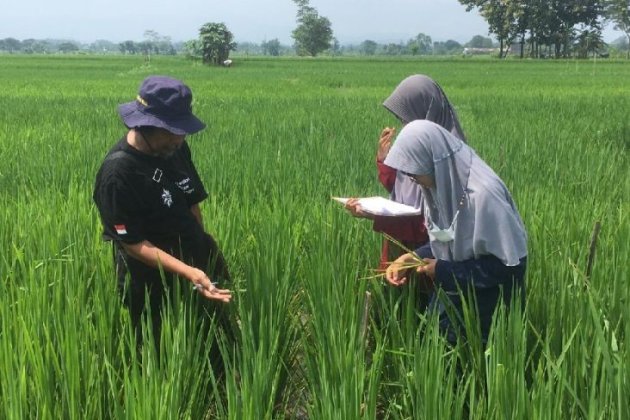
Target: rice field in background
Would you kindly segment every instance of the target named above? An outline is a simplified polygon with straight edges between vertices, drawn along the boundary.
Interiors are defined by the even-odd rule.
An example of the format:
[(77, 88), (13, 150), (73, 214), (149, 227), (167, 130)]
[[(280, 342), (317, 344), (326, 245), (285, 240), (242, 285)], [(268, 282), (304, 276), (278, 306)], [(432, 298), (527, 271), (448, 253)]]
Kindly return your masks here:
[[(232, 68), (210, 68), (177, 58), (154, 58), (147, 66), (138, 58), (88, 57), (0, 57), (0, 324), (0, 419), (72, 419), (101, 418), (166, 419), (182, 418), (277, 419), (453, 419), (630, 419), (630, 219), (629, 214), (630, 64), (611, 61), (575, 61), (251, 59), (236, 60)], [(488, 348), (481, 352), (474, 342), (450, 349), (439, 336), (434, 317), (415, 314), (413, 291), (390, 292), (379, 279), (364, 280), (378, 264), (381, 240), (368, 221), (351, 218), (330, 196), (387, 195), (377, 181), (374, 159), (379, 130), (397, 121), (379, 104), (405, 76), (424, 72), (440, 83), (455, 106), (472, 147), (498, 172), (513, 194), (530, 236), (526, 311), (499, 312)], [(91, 196), (95, 173), (106, 152), (125, 132), (116, 112), (117, 104), (132, 100), (143, 77), (161, 73), (183, 79), (194, 90), (194, 111), (209, 127), (188, 141), (210, 197), (201, 205), (205, 224), (223, 248), (239, 289), (230, 308), (240, 321), (242, 345), (236, 354), (225, 354), (229, 375), (218, 383), (205, 358), (213, 338), (190, 335), (186, 313), (166, 314), (161, 358), (147, 345), (137, 354), (127, 315), (117, 298), (110, 248), (100, 240), (101, 227)], [(594, 223), (601, 222), (592, 273), (585, 275)]]

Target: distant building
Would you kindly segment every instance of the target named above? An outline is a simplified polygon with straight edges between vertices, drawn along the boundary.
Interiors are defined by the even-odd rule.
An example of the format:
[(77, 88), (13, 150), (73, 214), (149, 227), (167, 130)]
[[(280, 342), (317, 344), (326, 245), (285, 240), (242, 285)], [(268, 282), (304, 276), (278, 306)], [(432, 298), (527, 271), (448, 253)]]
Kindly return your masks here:
[(500, 49), (496, 48), (472, 48), (466, 47), (463, 51), (463, 55), (465, 56), (478, 55), (486, 55), (497, 54), (498, 56), (499, 50)]

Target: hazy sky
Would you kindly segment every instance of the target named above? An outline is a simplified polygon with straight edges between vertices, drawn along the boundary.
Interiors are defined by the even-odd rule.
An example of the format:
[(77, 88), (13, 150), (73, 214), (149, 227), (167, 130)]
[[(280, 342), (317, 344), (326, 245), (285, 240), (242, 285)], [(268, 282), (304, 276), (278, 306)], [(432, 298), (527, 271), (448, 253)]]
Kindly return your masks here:
[[(9, 0), (9, 6), (3, 7), (0, 16), (0, 39), (11, 37), (22, 40), (29, 38), (42, 39), (46, 38), (69, 39), (84, 42), (105, 39), (116, 42), (127, 40), (142, 41), (145, 30), (153, 30), (164, 36), (170, 36), (173, 41), (182, 41), (197, 38), (199, 27), (208, 22), (224, 22), (235, 36), (236, 41), (257, 42), (277, 38), (284, 44), (292, 44), (291, 31), (295, 28), (297, 6), (290, 0), (39, 0)], [(431, 36), (434, 41), (444, 41), (452, 39), (464, 44), (477, 34), (487, 36), (487, 24), (475, 11), (469, 12), (456, 0), (311, 0), (310, 4), (322, 15), (330, 19), (335, 37), (342, 43), (358, 43), (366, 39), (382, 42), (394, 42), (405, 41), (421, 32)], [(604, 34), (605, 41), (612, 41), (623, 34), (608, 28)]]

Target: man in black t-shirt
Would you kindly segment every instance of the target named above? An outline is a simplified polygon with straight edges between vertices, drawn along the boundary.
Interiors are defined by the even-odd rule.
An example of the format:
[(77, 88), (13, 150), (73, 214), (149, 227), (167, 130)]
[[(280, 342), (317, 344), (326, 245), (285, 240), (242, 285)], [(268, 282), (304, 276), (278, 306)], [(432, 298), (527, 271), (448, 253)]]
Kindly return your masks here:
[[(198, 302), (202, 312), (211, 316), (218, 312), (224, 313), (220, 303), (231, 301), (231, 291), (215, 286), (219, 281), (229, 281), (229, 274), (221, 253), (214, 239), (204, 231), (199, 203), (208, 196), (192, 161), (190, 150), (184, 138), (206, 127), (192, 112), (192, 92), (182, 81), (162, 76), (150, 76), (143, 81), (136, 100), (119, 106), (119, 113), (129, 131), (109, 152), (97, 174), (93, 198), (98, 208), (104, 228), (104, 239), (113, 241), (119, 288), (130, 311), (131, 319), (138, 333), (142, 312), (150, 306), (154, 336), (158, 341), (161, 329), (161, 314), (164, 298), (177, 278), (187, 279), (203, 298)], [(125, 284), (127, 273), (131, 279)]]

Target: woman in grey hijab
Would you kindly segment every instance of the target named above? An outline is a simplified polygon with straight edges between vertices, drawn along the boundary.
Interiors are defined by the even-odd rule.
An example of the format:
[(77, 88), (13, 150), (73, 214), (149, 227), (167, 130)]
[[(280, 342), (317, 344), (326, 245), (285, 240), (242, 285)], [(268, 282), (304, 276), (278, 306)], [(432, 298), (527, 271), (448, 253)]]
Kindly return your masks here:
[[(461, 297), (474, 290), (483, 343), (487, 340), (494, 310), (500, 301), (509, 304), (514, 292), (518, 291), (524, 300), (524, 277), (527, 253), (527, 238), (524, 225), (508, 190), (496, 173), (464, 142), (440, 126), (429, 121), (413, 121), (402, 129), (384, 162), (417, 184), (422, 192), (424, 212), (431, 246), (417, 249), (415, 253), (404, 254), (388, 267), (385, 277), (390, 284), (397, 286), (406, 283), (403, 266), (424, 257), (425, 264), (416, 270), (432, 279), (436, 288), (446, 293), (433, 294), (432, 305), (440, 312), (440, 325), (446, 331), (449, 342), (454, 342), (458, 333), (462, 333), (460, 320), (463, 315)], [(447, 316), (446, 310), (450, 305), (456, 315)]]
[(384, 101), (383, 106), (391, 112), (404, 124), (417, 120), (426, 120), (431, 121), (441, 126), (466, 143), (466, 139), (455, 112), (442, 88), (433, 80), (425, 75), (418, 74), (407, 77), (399, 84), (388, 98)]
[[(462, 140), (466, 141), (455, 111), (441, 87), (428, 76), (417, 74), (404, 79), (384, 102), (383, 106), (388, 110), (404, 125), (416, 120), (428, 120), (440, 125)], [(362, 211), (357, 200), (350, 200), (345, 207), (356, 217), (371, 218), (374, 222), (373, 227), (375, 231), (385, 233), (400, 242), (406, 249), (413, 249), (426, 243), (428, 239), (423, 217), (419, 216), (390, 217), (384, 216), (372, 216)], [(419, 208), (421, 203), (421, 189), (407, 177), (388, 166), (384, 162), (390, 148), (395, 129), (387, 127), (381, 133), (377, 155), (377, 164), (379, 180), (388, 191), (393, 201)], [(384, 270), (391, 261), (405, 252), (384, 239), (380, 267)]]

